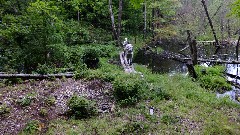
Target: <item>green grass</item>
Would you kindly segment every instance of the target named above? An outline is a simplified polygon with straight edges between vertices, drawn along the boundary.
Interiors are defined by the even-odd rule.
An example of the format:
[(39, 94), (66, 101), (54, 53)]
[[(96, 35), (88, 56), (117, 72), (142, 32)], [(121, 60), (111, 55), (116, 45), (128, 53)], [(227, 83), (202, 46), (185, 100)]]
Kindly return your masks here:
[[(240, 105), (233, 102), (228, 98), (217, 99), (215, 92), (210, 90), (211, 88), (202, 87), (202, 81), (197, 81), (193, 82), (192, 78), (178, 74), (173, 76), (170, 76), (166, 74), (152, 74), (152, 72), (144, 66), (134, 64), (135, 70), (144, 74), (142, 79), (139, 74), (134, 75), (125, 73), (122, 67), (108, 63), (109, 58), (101, 57), (99, 68), (92, 70), (80, 67), (76, 77), (87, 80), (98, 79), (109, 82), (116, 85), (112, 88), (126, 89), (135, 85), (134, 83), (126, 83), (129, 85), (125, 86), (120, 82), (128, 82), (129, 80), (139, 82), (144, 87), (138, 87), (140, 90), (134, 94), (141, 94), (133, 97), (138, 97), (135, 104), (128, 106), (121, 106), (121, 104), (116, 104), (114, 112), (101, 114), (96, 116), (84, 119), (74, 120), (76, 119), (57, 119), (50, 121), (47, 129), (46, 134), (50, 135), (59, 134), (65, 134), (74, 135), (79, 134), (90, 135), (94, 134), (107, 135), (111, 134), (115, 135), (122, 134), (201, 134), (236, 134), (240, 133)], [(30, 122), (23, 131), (32, 133), (36, 130), (36, 124)], [(223, 75), (219, 72), (222, 69), (211, 69), (207, 71), (212, 75)], [(150, 116), (149, 111), (149, 107), (154, 107), (154, 114)], [(51, 102), (48, 104), (54, 104), (56, 100), (46, 97)], [(116, 56), (117, 52), (110, 52)], [(121, 84), (121, 88), (117, 86)]]
[[(186, 76), (179, 75), (169, 76), (168, 75), (152, 74), (145, 66), (135, 65), (135, 69), (143, 73), (144, 75), (144, 80), (148, 87), (141, 93), (142, 99), (134, 106), (123, 107), (117, 106), (114, 112), (106, 114), (103, 114), (93, 118), (81, 120), (64, 120), (60, 119), (52, 121), (49, 127), (47, 134), (54, 134), (58, 133), (63, 134), (100, 134), (104, 135), (111, 134), (191, 134), (238, 134), (240, 131), (240, 120), (239, 116), (240, 110), (240, 106), (234, 103), (227, 98), (217, 99), (215, 93), (201, 87), (199, 82), (193, 82), (192, 79)], [(93, 71), (88, 71), (91, 73), (89, 79), (97, 77), (101, 78), (101, 77), (105, 78), (109, 72), (112, 74), (111, 82), (115, 80), (117, 76), (124, 76), (125, 73), (120, 70), (122, 69), (113, 65), (104, 64), (101, 68)], [(149, 108), (154, 106), (154, 115), (149, 115)]]

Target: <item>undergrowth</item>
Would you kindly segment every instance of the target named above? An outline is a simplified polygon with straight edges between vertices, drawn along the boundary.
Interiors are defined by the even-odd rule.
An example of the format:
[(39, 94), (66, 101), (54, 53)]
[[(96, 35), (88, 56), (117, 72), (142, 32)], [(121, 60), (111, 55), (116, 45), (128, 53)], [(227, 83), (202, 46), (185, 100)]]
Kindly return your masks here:
[[(93, 70), (87, 70), (88, 74), (83, 78), (87, 79), (96, 78), (110, 81), (113, 85), (113, 93), (118, 104), (114, 112), (85, 120), (57, 120), (51, 122), (48, 134), (55, 134), (56, 132), (64, 134), (82, 134), (86, 133), (93, 134), (191, 134), (237, 134), (240, 130), (239, 121), (240, 106), (232, 101), (228, 98), (217, 98), (215, 94), (201, 87), (200, 83), (191, 81), (193, 80), (189, 77), (178, 74), (173, 76), (156, 74), (152, 74), (150, 70), (143, 66), (135, 65), (136, 71), (141, 71), (144, 75), (143, 79), (139, 75), (125, 74), (118, 66), (114, 65), (108, 64), (106, 60), (102, 59), (103, 64), (100, 68)], [(149, 109), (153, 107), (153, 115), (150, 116)], [(209, 71), (213, 74), (219, 75), (219, 72)], [(71, 125), (75, 125), (76, 128), (72, 128)]]
[(215, 91), (222, 93), (226, 91), (231, 89), (231, 85), (226, 81), (226, 77), (225, 79), (223, 72), (224, 74), (225, 67), (221, 66), (208, 67), (196, 66), (195, 67), (198, 77), (198, 79), (196, 79), (200, 82), (201, 86), (207, 89)]
[(96, 110), (95, 104), (94, 102), (83, 97), (77, 96), (78, 95), (73, 95), (69, 100), (67, 104), (68, 104), (69, 110), (68, 114), (69, 112), (70, 117), (72, 117), (76, 119), (87, 118), (89, 118), (97, 114), (97, 108)]
[[(68, 104), (70, 117), (75, 118), (76, 119), (58, 119), (50, 121), (48, 127), (46, 134), (238, 134), (240, 131), (240, 121), (239, 116), (240, 110), (240, 106), (232, 101), (228, 98), (217, 98), (214, 91), (218, 91), (222, 89), (228, 89), (229, 85), (222, 80), (222, 71), (225, 70), (221, 67), (217, 67), (206, 69), (206, 73), (202, 73), (201, 68), (196, 67), (200, 79), (194, 82), (190, 77), (179, 74), (171, 76), (164, 74), (154, 74), (144, 66), (135, 64), (134, 65), (136, 71), (143, 73), (144, 77), (141, 77), (140, 74), (126, 74), (119, 65), (110, 64), (108, 61), (113, 55), (108, 56), (103, 53), (101, 57), (99, 54), (99, 67), (93, 69), (89, 69), (86, 64), (75, 65), (75, 79), (82, 79), (87, 80), (98, 79), (112, 83), (112, 91), (108, 93), (112, 93), (116, 102), (115, 107), (110, 113), (105, 113), (96, 115), (96, 107), (93, 101), (75, 95), (69, 99)], [(55, 97), (46, 97), (45, 101), (49, 106), (55, 104)], [(35, 131), (35, 124), (30, 124), (25, 132)], [(44, 108), (40, 112), (44, 117), (46, 115)], [(153, 110), (153, 114), (149, 113), (151, 107)], [(112, 52), (111, 53), (116, 54), (116, 52)]]

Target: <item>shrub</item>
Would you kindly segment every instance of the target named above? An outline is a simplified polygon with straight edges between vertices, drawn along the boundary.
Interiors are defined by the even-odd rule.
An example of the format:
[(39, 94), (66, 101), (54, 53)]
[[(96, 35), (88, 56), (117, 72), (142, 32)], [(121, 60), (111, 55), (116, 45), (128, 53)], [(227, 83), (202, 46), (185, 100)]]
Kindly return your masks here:
[(137, 122), (128, 122), (130, 123), (125, 123), (127, 124), (123, 125), (123, 127), (116, 130), (117, 134), (141, 134), (145, 132), (149, 129), (149, 125), (148, 127), (145, 123)]
[(213, 91), (217, 91), (221, 93), (222, 93), (227, 90), (229, 90), (231, 89), (231, 85), (228, 83), (224, 77), (223, 73), (224, 71), (224, 67), (220, 66), (208, 67), (209, 68), (198, 66), (195, 67), (198, 76), (198, 80), (200, 83), (202, 87), (213, 90)]
[(144, 81), (139, 76), (135, 75), (124, 75), (117, 77), (113, 83), (113, 87), (114, 91), (113, 93), (115, 98), (116, 98), (117, 102), (118, 102), (122, 105), (131, 105), (135, 104), (138, 100), (140, 100), (142, 96), (143, 90), (145, 87), (146, 86)]
[(36, 70), (36, 72), (43, 75), (44, 74), (52, 73), (53, 72), (51, 67), (50, 67), (46, 64), (41, 64), (43, 65), (39, 64), (38, 65), (38, 66)]
[(70, 110), (69, 111), (72, 117), (73, 116), (75, 118), (79, 119), (84, 118), (88, 118), (92, 116), (96, 115), (97, 111), (96, 106), (95, 108), (95, 103), (83, 97), (80, 97), (76, 95), (73, 95), (67, 103)]
[(65, 44), (70, 45), (68, 46), (72, 45), (83, 44), (93, 42), (93, 39), (90, 34), (91, 34), (89, 30), (89, 28), (82, 24), (80, 26), (79, 22), (78, 22), (71, 20), (66, 22), (65, 23), (65, 24), (63, 28), (65, 34), (64, 36), (64, 40)]
[(4, 79), (4, 81), (3, 81), (5, 85), (10, 85), (19, 84), (23, 82), (24, 81), (20, 78), (12, 78), (8, 79)]
[(30, 121), (28, 122), (23, 130), (25, 134), (35, 134), (38, 130), (39, 125), (39, 121), (35, 120)]
[(87, 75), (88, 77), (89, 71), (87, 68), (87, 65), (85, 64), (81, 64), (83, 65), (79, 65), (75, 67), (76, 69), (75, 68), (74, 78), (76, 79), (85, 78)]
[(4, 115), (10, 112), (10, 108), (5, 104), (1, 104), (3, 105), (0, 105), (0, 116)]
[(150, 94), (148, 93), (149, 94), (151, 99), (168, 100), (169, 100), (173, 97), (168, 93), (167, 94), (166, 90), (164, 90), (160, 87), (156, 87), (154, 88), (153, 89)]
[(45, 99), (45, 103), (50, 106), (55, 104), (56, 100), (54, 96), (49, 96)]
[(99, 67), (100, 66), (99, 63), (99, 52), (101, 51), (96, 48), (86, 48), (83, 53), (83, 54), (82, 58), (84, 63), (86, 64), (88, 68), (95, 69)]
[(24, 107), (25, 106), (29, 106), (31, 104), (32, 100), (32, 98), (28, 96), (27, 96), (25, 97), (24, 97), (18, 100), (17, 103)]
[(180, 120), (178, 118), (171, 115), (164, 115), (161, 117), (161, 121), (165, 124), (169, 125), (170, 124), (174, 124), (178, 122)]
[(116, 53), (117, 48), (115, 46), (111, 45), (105, 45), (97, 44), (93, 44), (88, 47), (90, 47), (95, 49), (99, 51), (98, 52), (99, 57), (110, 57), (115, 51)]
[(45, 108), (40, 108), (39, 113), (40, 116), (47, 116), (48, 112)]

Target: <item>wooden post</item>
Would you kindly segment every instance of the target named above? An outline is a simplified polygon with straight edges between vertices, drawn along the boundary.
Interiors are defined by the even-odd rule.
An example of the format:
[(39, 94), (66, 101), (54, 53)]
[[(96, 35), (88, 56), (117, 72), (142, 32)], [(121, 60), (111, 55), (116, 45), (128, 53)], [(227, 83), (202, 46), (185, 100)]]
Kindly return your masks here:
[(197, 63), (197, 46), (196, 48), (197, 43), (195, 39), (193, 40), (192, 41), (190, 30), (187, 30), (188, 38), (187, 38), (191, 53), (191, 57), (193, 62), (193, 65), (196, 65)]
[(196, 73), (193, 65), (192, 60), (188, 60), (186, 64), (186, 65), (188, 69), (188, 71), (191, 77), (195, 79), (197, 78), (197, 74)]
[(192, 41), (192, 46), (193, 54), (192, 55), (193, 65), (197, 65), (197, 43), (195, 37)]

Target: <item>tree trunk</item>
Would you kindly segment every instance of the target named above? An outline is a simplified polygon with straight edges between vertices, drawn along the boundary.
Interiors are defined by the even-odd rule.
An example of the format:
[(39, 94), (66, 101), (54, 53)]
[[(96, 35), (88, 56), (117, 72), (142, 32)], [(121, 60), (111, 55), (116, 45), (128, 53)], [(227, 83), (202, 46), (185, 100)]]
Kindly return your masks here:
[(144, 35), (144, 41), (146, 39), (146, 35), (147, 23), (147, 15), (146, 4), (146, 0), (144, 0), (144, 31), (143, 29)]
[(119, 6), (118, 19), (118, 30), (117, 37), (119, 47), (121, 44), (121, 38), (120, 40), (121, 32), (121, 28), (122, 14), (123, 4), (123, 0), (119, 0)]
[(116, 28), (115, 24), (113, 11), (112, 8), (112, 0), (109, 0), (109, 9), (112, 26), (112, 28), (113, 36), (114, 40), (118, 40), (118, 39), (117, 36), (118, 38)]
[(190, 61), (187, 61), (186, 66), (187, 64), (188, 71), (190, 76), (195, 79), (197, 78), (197, 75), (193, 65), (192, 60), (188, 60)]
[(239, 50), (239, 46), (240, 38), (240, 34), (239, 36), (236, 47), (236, 59), (238, 62)]
[(187, 30), (188, 38), (187, 38), (189, 46), (191, 52), (191, 56), (193, 65), (197, 65), (197, 46), (196, 48), (197, 43), (195, 39), (192, 40), (191, 33), (190, 35), (190, 30)]
[(217, 49), (216, 50), (214, 54), (218, 54), (217, 53), (220, 48), (220, 45), (216, 35), (216, 33), (213, 26), (212, 21), (209, 15), (207, 7), (205, 3), (205, 0), (201, 0), (203, 6), (207, 17), (211, 28), (212, 30), (212, 32), (214, 36), (216, 44)]
[[(152, 39), (156, 38), (155, 37), (155, 31), (154, 33), (155, 27), (155, 8), (153, 6), (152, 11)], [(155, 0), (154, 1), (155, 3)]]
[(230, 20), (228, 18), (227, 23), (227, 30), (229, 40), (231, 36), (231, 34), (230, 30), (231, 32), (230, 24)]
[(193, 65), (197, 65), (197, 44), (196, 39), (193, 39), (192, 42), (193, 54), (192, 55)]

